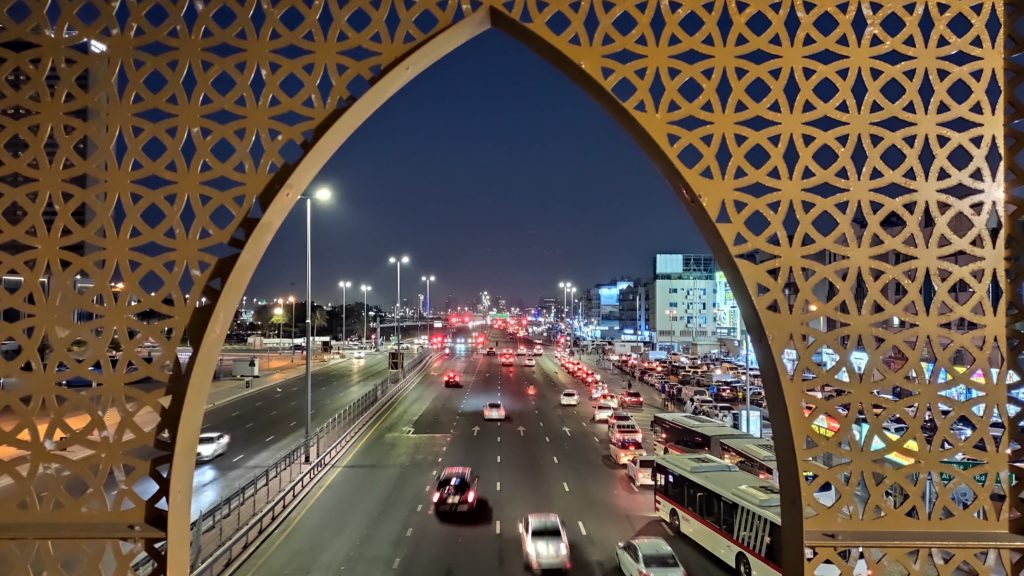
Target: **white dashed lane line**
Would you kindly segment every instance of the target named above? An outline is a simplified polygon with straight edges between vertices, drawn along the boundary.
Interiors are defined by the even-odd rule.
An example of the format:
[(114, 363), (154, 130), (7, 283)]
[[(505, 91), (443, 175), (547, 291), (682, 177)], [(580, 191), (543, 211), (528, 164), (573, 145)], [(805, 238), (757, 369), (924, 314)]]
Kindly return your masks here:
[(253, 426), (253, 423), (248, 423), (245, 427), (247, 428)]
[(499, 454), (496, 458), (496, 462), (499, 463), (501, 462), (501, 457)]
[(578, 525), (582, 535), (587, 537), (587, 532), (582, 522), (583, 521), (578, 521)]
[(495, 521), (495, 534), (500, 535), (501, 533), (501, 524), (500, 520), (496, 520), (498, 521)]
[(267, 442), (268, 442), (274, 438), (274, 435), (272, 435), (265, 440)]
[(242, 454), (233, 459), (232, 462), (236, 462), (244, 457), (244, 454)]
[[(409, 528), (406, 533), (406, 537), (410, 537), (412, 535), (413, 529), (414, 528)], [(585, 536), (585, 531), (584, 534)]]
[(500, 481), (498, 482), (496, 482), (496, 491), (499, 492), (501, 491), (501, 485)]
[(555, 464), (557, 464), (559, 463), (557, 457), (555, 456), (553, 456), (553, 460)]
[(392, 569), (397, 569), (400, 562), (400, 558), (396, 558), (393, 564)]
[(569, 492), (570, 491), (568, 486), (566, 482), (562, 482), (563, 486), (565, 492)]

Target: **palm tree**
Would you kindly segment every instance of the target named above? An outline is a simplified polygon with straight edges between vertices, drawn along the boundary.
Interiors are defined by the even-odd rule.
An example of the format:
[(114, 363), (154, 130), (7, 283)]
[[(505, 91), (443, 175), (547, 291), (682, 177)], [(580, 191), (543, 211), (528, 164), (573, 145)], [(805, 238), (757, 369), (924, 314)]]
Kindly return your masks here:
[(316, 338), (317, 329), (326, 326), (327, 322), (327, 315), (325, 310), (321, 307), (316, 307), (313, 311), (311, 319), (313, 330), (313, 337)]

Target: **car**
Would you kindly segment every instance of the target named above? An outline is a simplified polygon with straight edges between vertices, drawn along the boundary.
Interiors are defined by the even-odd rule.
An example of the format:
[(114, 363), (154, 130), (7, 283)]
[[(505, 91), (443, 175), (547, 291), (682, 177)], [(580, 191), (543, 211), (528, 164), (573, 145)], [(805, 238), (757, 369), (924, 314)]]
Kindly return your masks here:
[(365, 351), (361, 350), (355, 350), (352, 354), (352, 358), (355, 359), (365, 359), (366, 355)]
[(618, 543), (616, 553), (616, 559), (620, 570), (624, 576), (686, 576), (686, 572), (671, 548), (664, 539), (657, 537), (640, 537)]
[(608, 393), (608, 390), (606, 386), (599, 384), (590, 388), (590, 400), (596, 400), (602, 397), (603, 395)]
[(575, 390), (566, 390), (561, 393), (560, 399), (560, 405), (565, 406), (579, 406), (579, 393)]
[(564, 526), (558, 515), (553, 513), (532, 513), (519, 521), (518, 525), (522, 547), (523, 561), (526, 568), (538, 574), (543, 570), (559, 569), (568, 571), (572, 567), (569, 544)]
[(196, 458), (197, 462), (204, 462), (212, 460), (226, 452), (231, 438), (228, 434), (216, 432), (205, 432), (200, 434)]
[(613, 441), (625, 439), (632, 439), (638, 441), (642, 441), (642, 432), (635, 422), (630, 421), (628, 422), (620, 422), (608, 427), (610, 440)]
[(609, 444), (609, 452), (612, 459), (616, 464), (622, 465), (626, 464), (634, 457), (646, 456), (646, 452), (641, 442), (633, 439), (624, 438), (622, 439), (612, 440)]
[(644, 455), (632, 458), (627, 464), (626, 470), (626, 474), (634, 486), (654, 485), (653, 471), (655, 462), (655, 456)]
[(602, 402), (610, 405), (617, 409), (619, 408), (619, 397), (613, 393), (605, 391), (597, 399), (598, 402)]
[(524, 356), (528, 353), (525, 347), (519, 347), (516, 351), (516, 355), (519, 356)]
[(536, 356), (542, 356), (543, 354), (543, 350), (542, 346), (538, 345), (536, 345), (533, 349), (533, 355)]
[(486, 350), (486, 355), (491, 356), (492, 356), (496, 355), (496, 351), (494, 347), (493, 346), (489, 346)]
[(500, 362), (501, 366), (514, 366), (514, 360), (513, 356), (509, 355), (501, 355)]
[(462, 387), (461, 378), (459, 374), (451, 371), (445, 375), (444, 384), (445, 387)]
[(620, 422), (634, 422), (632, 415), (626, 412), (619, 410), (617, 410), (610, 415), (607, 420), (610, 427)]
[(506, 420), (506, 412), (502, 403), (498, 401), (494, 401), (486, 403), (483, 410), (484, 420)]
[(523, 365), (527, 367), (535, 367), (536, 363), (535, 359), (531, 357), (528, 357), (524, 359)]
[(643, 397), (639, 391), (629, 390), (623, 392), (619, 397), (619, 406), (626, 408), (642, 408), (644, 404)]
[(475, 509), (477, 502), (477, 490), (479, 478), (470, 467), (446, 467), (436, 479), (436, 486), (432, 498), (435, 513), (458, 512), (470, 512)]
[(595, 406), (592, 418), (594, 422), (607, 422), (609, 417), (613, 414), (615, 409), (610, 405), (602, 403), (599, 403)]

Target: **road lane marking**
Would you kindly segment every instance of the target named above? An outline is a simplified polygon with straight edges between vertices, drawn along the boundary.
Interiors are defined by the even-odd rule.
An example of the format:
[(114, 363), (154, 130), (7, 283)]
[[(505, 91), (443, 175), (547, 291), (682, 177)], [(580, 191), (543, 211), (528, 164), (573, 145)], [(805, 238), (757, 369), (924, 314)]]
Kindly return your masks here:
[(673, 536), (673, 532), (669, 526), (663, 523), (659, 523), (662, 527), (668, 534), (669, 536)]
[(557, 457), (555, 456), (553, 456), (553, 460), (555, 464), (557, 464), (559, 463)]
[(272, 435), (265, 440), (267, 442), (268, 442), (274, 438), (274, 435)]
[(497, 442), (499, 443), (501, 442), (501, 438), (499, 435), (497, 438)]
[(429, 492), (431, 487), (429, 484), (425, 487), (425, 491)]
[(496, 491), (499, 492), (501, 491), (501, 485), (500, 481), (496, 483)]
[(413, 529), (411, 528), (409, 528), (406, 533), (406, 537), (410, 537), (412, 535)]
[(237, 416), (241, 413), (238, 411), (231, 413), (231, 416)]
[(256, 406), (262, 405), (262, 401), (255, 403)]
[(544, 423), (542, 422), (540, 422), (540, 426), (543, 427), (544, 425)]
[(595, 442), (599, 442), (598, 443), (600, 442), (598, 438), (595, 435), (594, 438)]
[(276, 415), (277, 411), (275, 411), (277, 410), (273, 411), (269, 414), (272, 415)]
[(400, 558), (396, 558), (393, 564), (392, 569), (397, 569), (400, 561)]
[(587, 536), (587, 532), (582, 522), (583, 521), (578, 521), (578, 525), (581, 532), (583, 536)]
[(546, 436), (545, 437), (546, 442), (550, 443), (550, 438)]
[(500, 520), (496, 520), (498, 521), (495, 521), (495, 534), (500, 535), (501, 533), (501, 524)]
[(442, 459), (440, 456), (437, 461), (440, 462), (442, 461)]
[(291, 426), (295, 426), (297, 422), (295, 421), (294, 421), (289, 425)]
[(570, 491), (568, 486), (566, 482), (562, 482), (563, 486), (565, 492), (569, 492)]
[(423, 511), (422, 510), (422, 504), (421, 504), (417, 506), (417, 512)]
[(499, 455), (496, 457), (497, 463), (500, 463), (501, 461), (501, 456)]
[(251, 422), (249, 423), (245, 426), (247, 428), (252, 426), (254, 424)]
[(233, 459), (232, 462), (236, 462), (245, 456), (242, 454)]

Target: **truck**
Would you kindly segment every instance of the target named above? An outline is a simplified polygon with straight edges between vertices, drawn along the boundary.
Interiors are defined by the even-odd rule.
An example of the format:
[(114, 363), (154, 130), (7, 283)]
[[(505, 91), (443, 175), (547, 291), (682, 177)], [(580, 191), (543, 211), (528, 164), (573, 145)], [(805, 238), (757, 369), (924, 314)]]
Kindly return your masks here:
[(640, 354), (640, 360), (644, 362), (651, 362), (661, 360), (667, 360), (668, 356), (666, 351), (646, 351)]
[(619, 356), (633, 354), (642, 354), (645, 350), (644, 345), (639, 342), (615, 340), (611, 345), (613, 353)]

